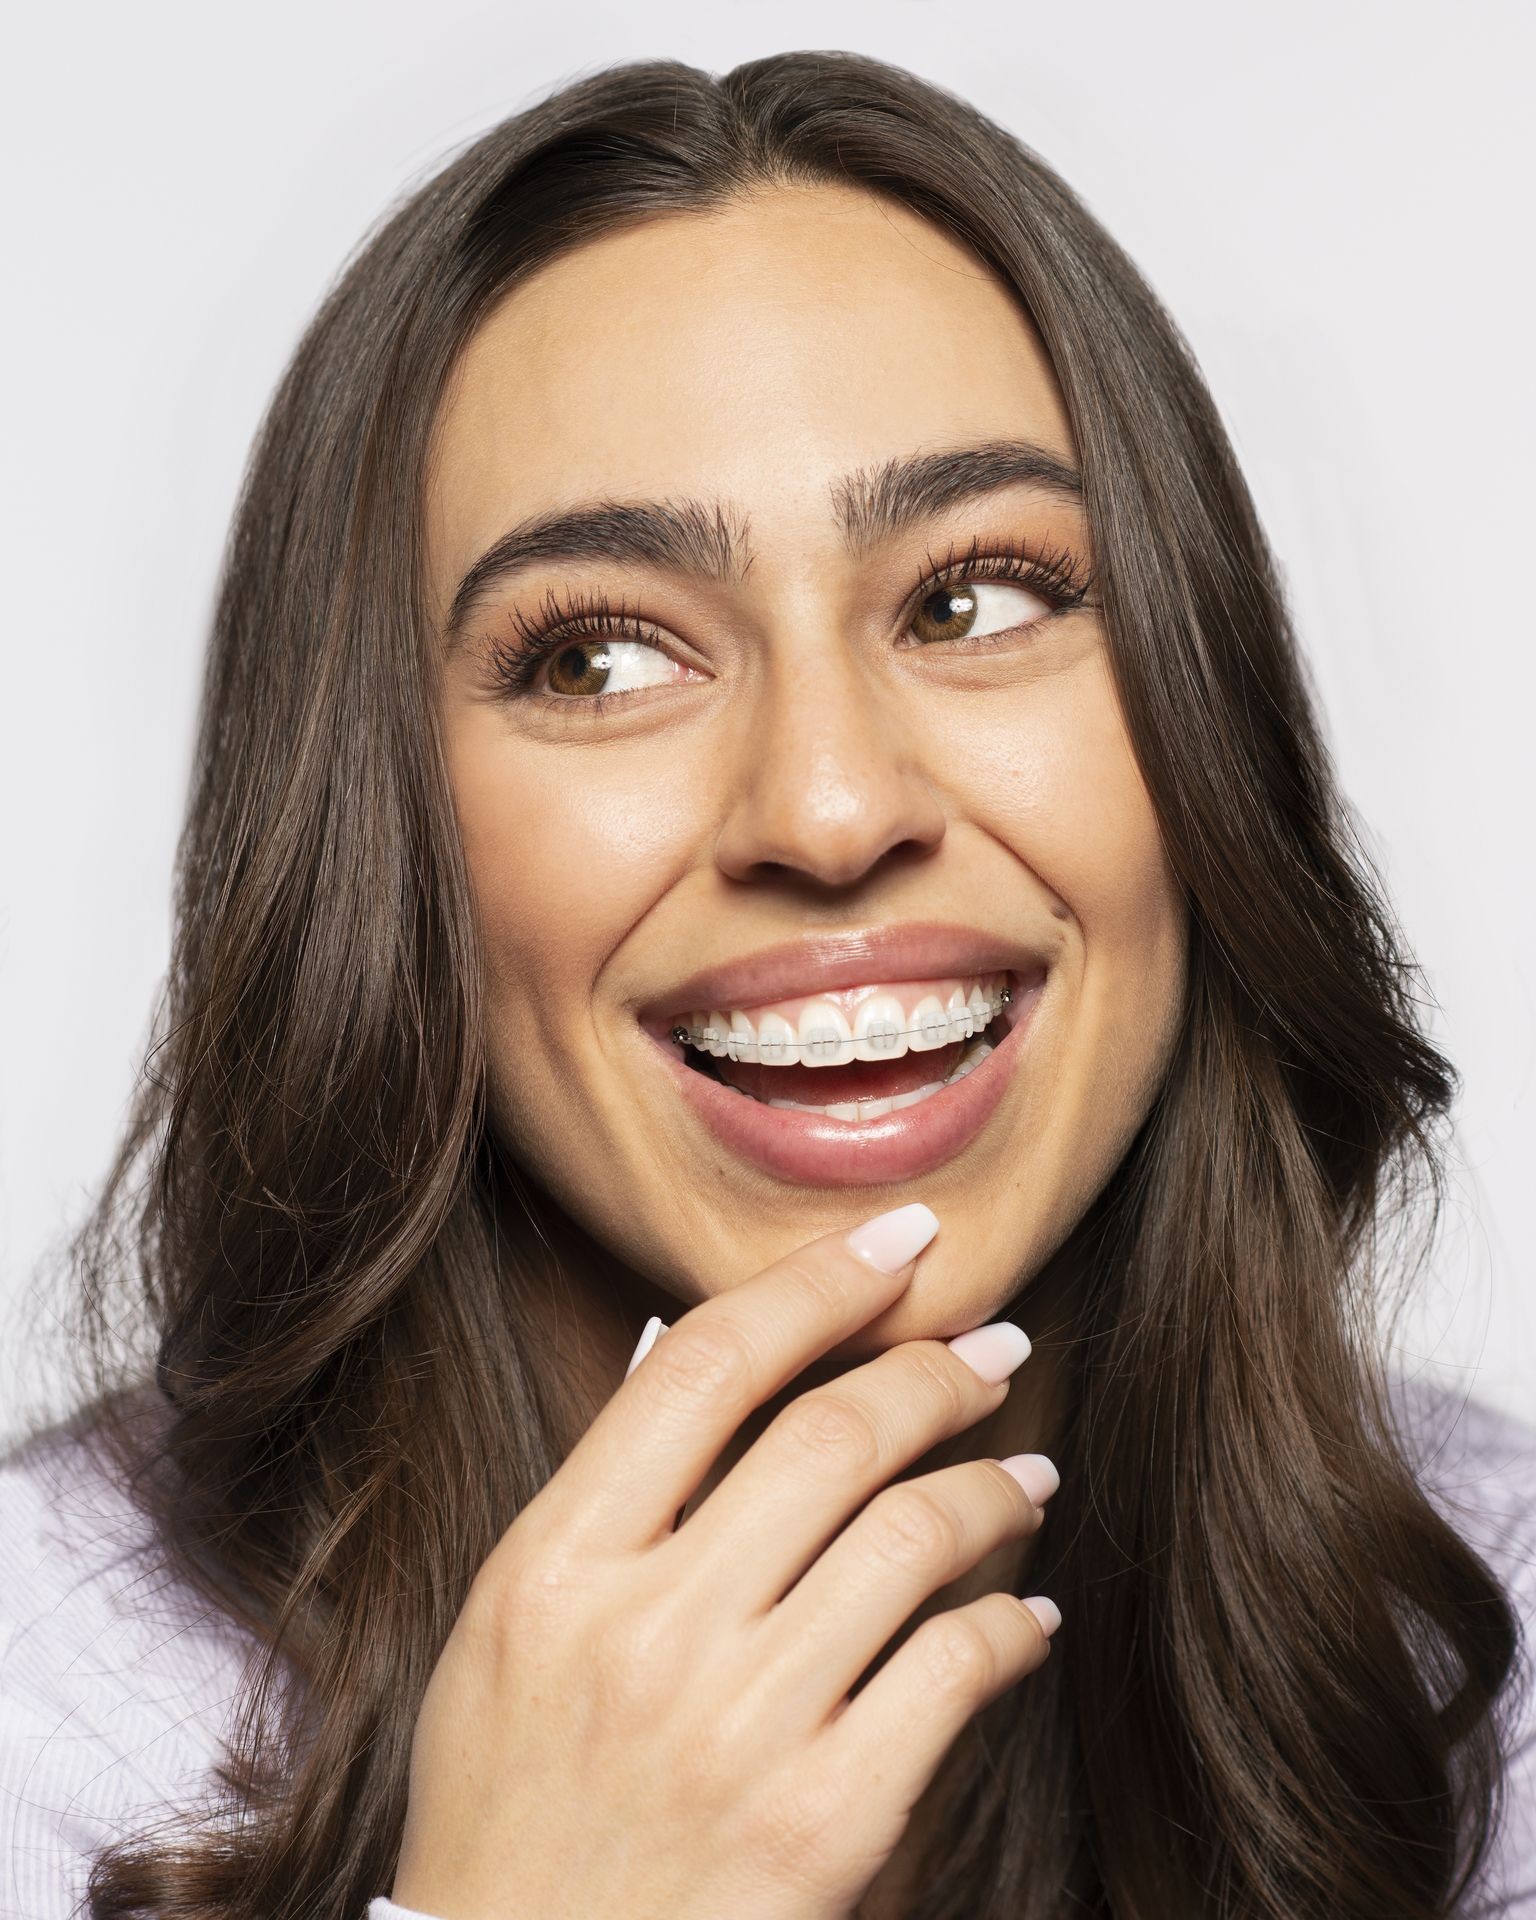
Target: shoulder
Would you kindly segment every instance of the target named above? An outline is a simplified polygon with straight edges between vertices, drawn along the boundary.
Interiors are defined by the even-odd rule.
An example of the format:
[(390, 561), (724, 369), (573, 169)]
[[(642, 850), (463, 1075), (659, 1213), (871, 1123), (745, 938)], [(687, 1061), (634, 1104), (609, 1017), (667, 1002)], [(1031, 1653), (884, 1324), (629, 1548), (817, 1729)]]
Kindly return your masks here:
[(212, 1778), (252, 1646), (235, 1625), (164, 1571), (152, 1530), (85, 1429), (51, 1431), (0, 1460), (0, 1920), (63, 1920), (82, 1897), (91, 1856), (102, 1846), (177, 1811), (197, 1809), (216, 1785)]
[(1422, 1488), (1440, 1511), (1528, 1604), (1536, 1595), (1536, 1426), (1463, 1393), (1439, 1387), (1421, 1379), (1398, 1376), (1391, 1381), (1392, 1400), (1405, 1448)]
[(1462, 1910), (1469, 1920), (1536, 1920), (1536, 1671), (1531, 1664), (1536, 1651), (1536, 1426), (1464, 1394), (1402, 1377), (1391, 1384), (1404, 1447), (1426, 1496), (1498, 1577), (1521, 1624), (1522, 1660), (1508, 1703), (1505, 1797), (1495, 1850), (1481, 1894)]

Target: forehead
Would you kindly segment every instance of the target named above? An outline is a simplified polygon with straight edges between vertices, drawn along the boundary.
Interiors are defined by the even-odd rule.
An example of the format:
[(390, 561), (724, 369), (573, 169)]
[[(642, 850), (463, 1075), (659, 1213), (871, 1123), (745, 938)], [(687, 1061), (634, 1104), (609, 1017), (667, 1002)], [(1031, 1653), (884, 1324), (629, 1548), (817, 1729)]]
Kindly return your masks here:
[(595, 500), (721, 497), (736, 504), (759, 531), (809, 534), (832, 523), (831, 483), (840, 475), (923, 449), (1018, 436), (1074, 460), (1069, 424), (1049, 360), (1017, 298), (971, 251), (903, 207), (860, 191), (822, 187), (776, 189), (714, 211), (661, 217), (593, 241), (547, 266), (503, 298), (467, 344), (438, 417), (427, 506), (430, 565), (440, 585), (525, 515)]

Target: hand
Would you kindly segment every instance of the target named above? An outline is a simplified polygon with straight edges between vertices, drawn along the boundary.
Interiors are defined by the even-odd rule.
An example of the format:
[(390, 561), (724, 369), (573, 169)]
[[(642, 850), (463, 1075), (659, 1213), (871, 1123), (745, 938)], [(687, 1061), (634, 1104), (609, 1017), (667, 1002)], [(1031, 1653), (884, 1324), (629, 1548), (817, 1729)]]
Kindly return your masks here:
[(443, 1920), (565, 1920), (610, 1913), (640, 1920), (830, 1920), (847, 1914), (897, 1846), (913, 1807), (967, 1721), (1049, 1655), (1047, 1630), (1032, 1609), (1004, 1591), (925, 1619), (851, 1700), (849, 1691), (922, 1602), (1007, 1541), (1033, 1533), (1044, 1517), (1010, 1467), (982, 1458), (887, 1486), (903, 1466), (1000, 1407), (1009, 1387), (974, 1370), (978, 1336), (904, 1342), (789, 1402), (678, 1531), (673, 1520), (753, 1410), (899, 1297), (937, 1223), (917, 1205), (817, 1241), (682, 1315), (630, 1374), (482, 1566), (429, 1683), (414, 1735), (406, 1825), (393, 1899)]

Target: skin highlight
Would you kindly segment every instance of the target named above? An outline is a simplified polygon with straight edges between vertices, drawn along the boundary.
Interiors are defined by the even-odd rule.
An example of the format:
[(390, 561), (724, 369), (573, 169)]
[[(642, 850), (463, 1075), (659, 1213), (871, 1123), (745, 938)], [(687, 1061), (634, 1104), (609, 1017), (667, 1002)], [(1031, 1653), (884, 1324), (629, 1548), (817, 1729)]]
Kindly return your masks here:
[[(548, 511), (601, 502), (718, 502), (751, 548), (733, 580), (598, 558), (533, 564), (493, 589), (444, 652), (442, 719), (452, 790), (485, 947), (489, 1098), (498, 1133), (518, 1165), (590, 1242), (594, 1259), (563, 1262), (568, 1296), (548, 1302), (544, 1335), (571, 1385), (572, 1437), (611, 1389), (649, 1312), (667, 1321), (812, 1236), (919, 1197), (937, 1210), (943, 1229), (903, 1300), (757, 1411), (684, 1511), (696, 1509), (791, 1397), (897, 1341), (946, 1337), (1014, 1312), (1029, 1331), (1046, 1301), (1031, 1290), (1142, 1124), (1172, 1054), (1185, 987), (1185, 918), (1114, 692), (1100, 611), (1089, 603), (1060, 612), (1022, 583), (989, 582), (988, 624), (1018, 623), (988, 648), (910, 643), (911, 593), (931, 555), (1064, 547), (1091, 569), (1091, 534), (1081, 509), (1020, 483), (947, 508), (910, 530), (854, 553), (832, 510), (847, 477), (913, 453), (1018, 438), (1075, 461), (1071, 429), (1045, 352), (1020, 306), (974, 255), (914, 215), (862, 192), (822, 186), (761, 192), (717, 211), (653, 220), (565, 255), (504, 298), (469, 343), (438, 421), (427, 515), (432, 597), (443, 630), (462, 575), (511, 526)], [(1030, 1046), (997, 1111), (955, 1158), (922, 1179), (864, 1190), (776, 1182), (708, 1136), (658, 1075), (637, 1010), (691, 971), (800, 933), (938, 918), (1047, 943), (1051, 967)], [(561, 599), (599, 592), (658, 631), (657, 682), (582, 712), (582, 695), (508, 694), (491, 663), (517, 622), (536, 625), (551, 588)], [(999, 1412), (913, 1465), (914, 1476), (959, 1458), (1049, 1450), (1060, 1415), (1058, 1354), (1043, 1343)], [(1019, 1578), (1029, 1543), (1000, 1550), (917, 1612), (886, 1657), (926, 1616)], [(938, 1814), (943, 1773), (859, 1911), (897, 1900)]]

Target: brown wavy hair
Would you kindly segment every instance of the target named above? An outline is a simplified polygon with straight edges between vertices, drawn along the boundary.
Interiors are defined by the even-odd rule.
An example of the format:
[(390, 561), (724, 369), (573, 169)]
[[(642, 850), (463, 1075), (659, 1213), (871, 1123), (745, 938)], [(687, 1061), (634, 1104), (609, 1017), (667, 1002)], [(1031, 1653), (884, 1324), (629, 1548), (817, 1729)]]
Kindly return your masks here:
[[(1119, 698), (1192, 924), (1187, 1014), (1165, 1085), (1127, 1155), (1052, 1265), (1072, 1277), (1035, 1339), (1062, 1343), (1073, 1383), (1057, 1508), (1030, 1571), (1072, 1623), (1046, 1667), (987, 1708), (943, 1852), (911, 1901), (912, 1920), (1221, 1917), (1440, 1920), (1478, 1871), (1499, 1809), (1510, 1697), (1524, 1668), (1516, 1617), (1494, 1574), (1429, 1503), (1407, 1459), (1369, 1309), (1404, 1224), (1439, 1212), (1441, 1133), (1456, 1075), (1422, 1033), (1412, 967), (1332, 775), (1271, 554), (1193, 355), (1131, 262), (1047, 164), (962, 101), (898, 69), (844, 52), (794, 52), (717, 76), (667, 61), (594, 71), (468, 143), (385, 215), (342, 272), (303, 336), (254, 444), (221, 573), (177, 883), (175, 943), (154, 1045), (116, 1166), (75, 1251), (101, 1352), (95, 1403), (176, 1570), (258, 1636), (217, 1819), (122, 1841), (97, 1859), (88, 1899), (94, 1920), (352, 1920), (393, 1880), (417, 1704), (474, 1572), (570, 1444), (570, 1394), (520, 1328), (567, 1260), (605, 1258), (510, 1166), (485, 1124), (478, 933), (436, 726), (436, 647), (423, 590), (421, 510), (433, 421), (458, 354), (494, 302), (533, 269), (608, 232), (782, 183), (840, 182), (893, 198), (967, 244), (1017, 292), (1055, 366), (1080, 456)], [(116, 1336), (125, 1276), (153, 1353), (152, 1422)]]

